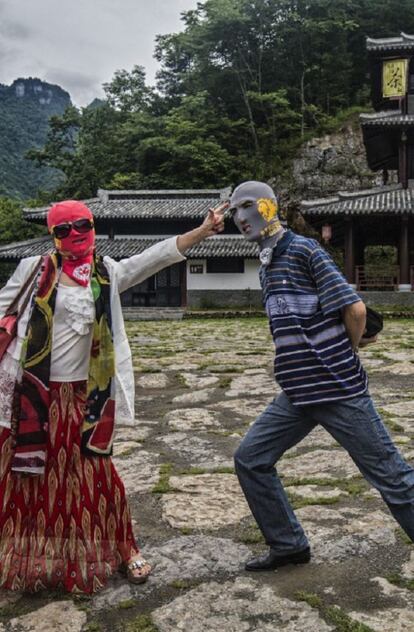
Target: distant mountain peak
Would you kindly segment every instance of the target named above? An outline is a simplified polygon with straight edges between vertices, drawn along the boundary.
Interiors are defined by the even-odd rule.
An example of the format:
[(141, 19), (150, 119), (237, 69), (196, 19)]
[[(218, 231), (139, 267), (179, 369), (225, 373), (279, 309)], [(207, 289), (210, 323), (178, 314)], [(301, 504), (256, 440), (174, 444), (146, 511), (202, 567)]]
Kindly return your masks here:
[(29, 198), (35, 195), (39, 190), (50, 190), (56, 187), (63, 177), (61, 173), (44, 167), (40, 168), (25, 158), (28, 150), (37, 147), (42, 147), (46, 141), (49, 127), (49, 118), (54, 115), (62, 115), (67, 107), (71, 105), (70, 94), (57, 85), (51, 84), (38, 78), (17, 78), (10, 86), (0, 84), (0, 137), (2, 141), (0, 145), (0, 195), (4, 195), (17, 198)]
[(60, 100), (66, 100), (68, 105), (69, 105), (71, 101), (69, 93), (62, 89), (60, 86), (46, 82), (38, 78), (28, 77), (30, 78), (19, 78), (14, 81), (8, 89), (9, 94), (11, 92), (18, 99), (30, 98), (38, 101), (40, 105), (50, 105), (54, 99)]

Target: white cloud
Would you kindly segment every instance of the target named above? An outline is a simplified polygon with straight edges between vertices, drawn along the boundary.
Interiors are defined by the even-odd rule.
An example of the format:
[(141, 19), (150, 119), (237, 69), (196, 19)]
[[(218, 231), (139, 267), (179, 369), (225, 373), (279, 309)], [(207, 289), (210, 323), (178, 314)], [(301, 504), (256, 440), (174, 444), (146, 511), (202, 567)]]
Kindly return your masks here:
[(30, 76), (59, 84), (70, 93), (74, 102), (79, 105), (86, 105), (96, 96), (102, 96), (101, 83), (110, 81), (115, 71), (122, 68), (131, 69), (135, 63), (146, 67), (148, 79), (152, 83), (158, 66), (153, 57), (155, 36), (160, 33), (169, 33), (181, 30), (180, 13), (196, 7), (197, 0), (115, 0), (6, 0), (0, 1), (0, 83), (10, 84), (15, 78)]

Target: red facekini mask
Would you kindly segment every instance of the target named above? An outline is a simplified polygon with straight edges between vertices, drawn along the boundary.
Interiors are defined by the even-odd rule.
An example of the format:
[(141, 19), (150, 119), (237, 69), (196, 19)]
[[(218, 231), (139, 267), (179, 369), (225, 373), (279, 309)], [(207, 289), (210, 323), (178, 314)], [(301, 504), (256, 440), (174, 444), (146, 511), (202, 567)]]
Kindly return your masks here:
[[(53, 234), (56, 248), (63, 257), (62, 269), (68, 276), (81, 285), (88, 286), (95, 245), (95, 231), (93, 227), (93, 216), (89, 208), (79, 201), (66, 201), (55, 204), (49, 211), (47, 219), (48, 230)], [(84, 222), (80, 222), (79, 231), (76, 226), (77, 220), (89, 220), (91, 228)], [(64, 236), (59, 238), (63, 232)]]

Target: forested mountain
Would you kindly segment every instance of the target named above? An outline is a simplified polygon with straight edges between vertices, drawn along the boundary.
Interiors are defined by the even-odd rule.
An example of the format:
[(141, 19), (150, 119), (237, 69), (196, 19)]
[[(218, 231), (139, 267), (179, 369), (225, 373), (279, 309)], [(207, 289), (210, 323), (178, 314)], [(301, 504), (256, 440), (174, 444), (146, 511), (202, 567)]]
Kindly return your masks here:
[(47, 167), (37, 168), (32, 161), (26, 159), (25, 154), (29, 149), (42, 147), (46, 140), (49, 127), (49, 118), (53, 115), (62, 115), (65, 110), (71, 103), (69, 94), (58, 86), (49, 84), (36, 79), (16, 79), (11, 86), (0, 85), (0, 194), (18, 198), (26, 198), (34, 196), (39, 189), (51, 190), (57, 187), (62, 180), (62, 176), (53, 169)]

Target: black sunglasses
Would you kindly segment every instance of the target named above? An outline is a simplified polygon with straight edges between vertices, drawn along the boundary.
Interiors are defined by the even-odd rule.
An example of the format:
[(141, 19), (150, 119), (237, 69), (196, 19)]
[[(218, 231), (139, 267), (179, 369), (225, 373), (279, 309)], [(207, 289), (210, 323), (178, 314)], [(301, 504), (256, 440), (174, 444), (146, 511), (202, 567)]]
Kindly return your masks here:
[(89, 232), (94, 227), (94, 223), (91, 219), (83, 218), (84, 219), (79, 219), (72, 222), (68, 222), (56, 225), (51, 228), (51, 232), (54, 237), (60, 240), (68, 237), (73, 227), (78, 233), (83, 234)]

